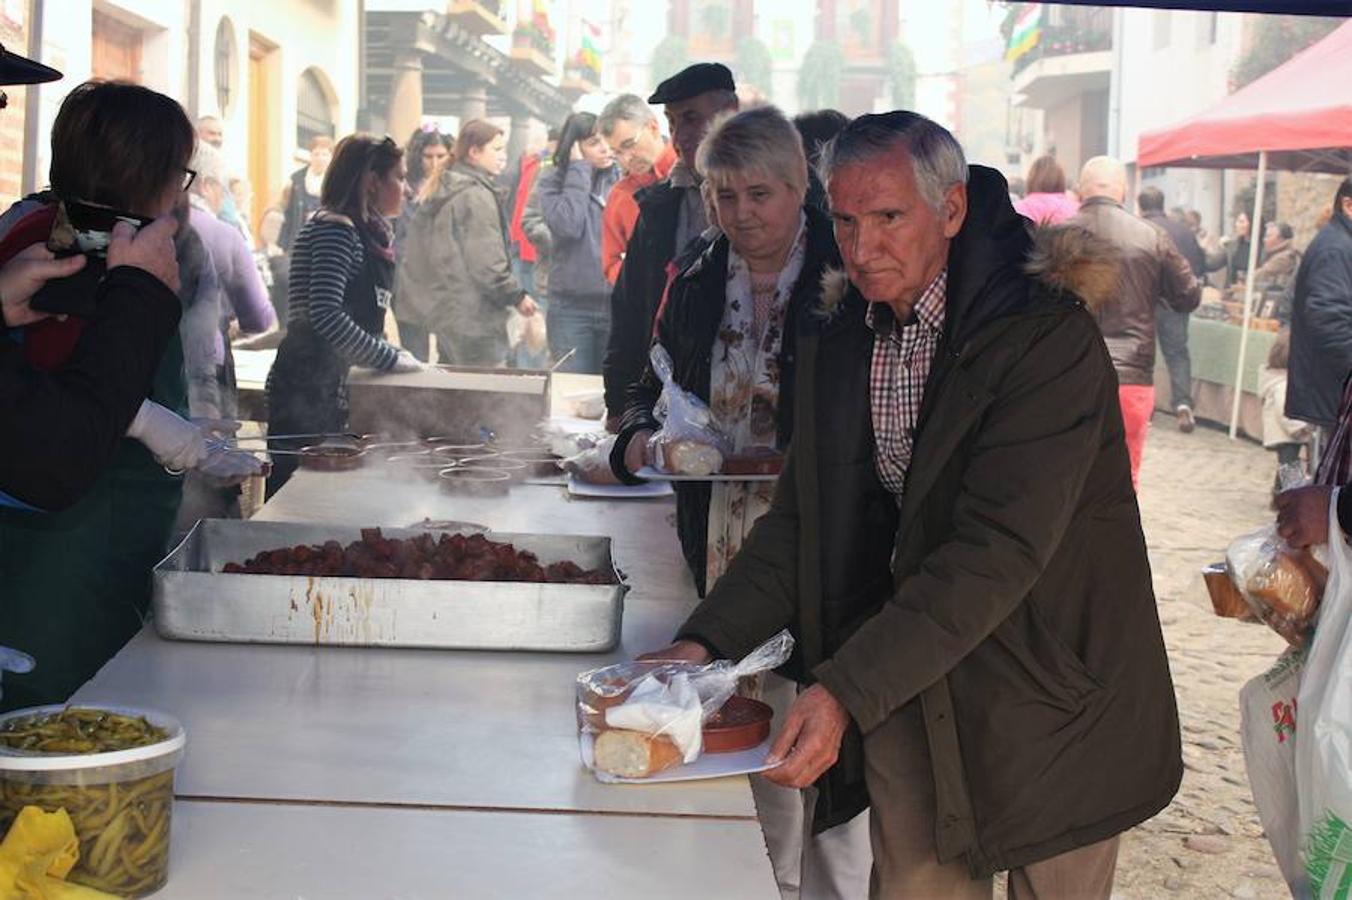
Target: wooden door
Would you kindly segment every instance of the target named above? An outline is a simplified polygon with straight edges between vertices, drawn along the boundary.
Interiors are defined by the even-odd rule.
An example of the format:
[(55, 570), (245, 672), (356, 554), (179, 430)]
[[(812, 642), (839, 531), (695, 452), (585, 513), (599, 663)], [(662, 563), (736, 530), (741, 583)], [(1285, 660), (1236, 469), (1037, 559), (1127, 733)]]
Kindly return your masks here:
[(282, 186), (283, 173), (279, 172), (276, 165), (280, 97), (277, 82), (277, 48), (251, 35), (248, 80), (249, 153), (248, 158), (249, 178), (252, 188), (251, 221), (256, 235), (266, 209), (277, 203)]
[(95, 9), (92, 19), (92, 75), (95, 79), (128, 81), (138, 83), (142, 81), (142, 35), (139, 30)]

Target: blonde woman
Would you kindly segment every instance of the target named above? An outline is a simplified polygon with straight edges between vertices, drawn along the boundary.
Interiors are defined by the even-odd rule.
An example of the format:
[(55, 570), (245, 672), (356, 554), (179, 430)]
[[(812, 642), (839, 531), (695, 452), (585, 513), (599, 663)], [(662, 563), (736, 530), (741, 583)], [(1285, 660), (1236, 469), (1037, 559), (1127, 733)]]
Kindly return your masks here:
[[(794, 339), (801, 321), (819, 309), (824, 272), (840, 264), (830, 220), (815, 207), (805, 205), (809, 170), (795, 126), (775, 107), (762, 105), (717, 122), (700, 145), (695, 161), (721, 233), (672, 283), (657, 322), (657, 340), (669, 351), (677, 383), (709, 404), (718, 427), (729, 438), (735, 455), (786, 450), (791, 437), (795, 366)], [(814, 836), (808, 827), (816, 792), (778, 787), (757, 776), (752, 782), (777, 879), (785, 890), (799, 885), (801, 898), (866, 896), (871, 862), (866, 815)], [(721, 576), (756, 521), (769, 510), (775, 484), (763, 482), (677, 483), (679, 539), (700, 595)], [(659, 427), (653, 411), (662, 386), (650, 367), (633, 387), (611, 457), (617, 477), (633, 482), (633, 472), (651, 460), (650, 439)], [(794, 682), (769, 675), (765, 696), (782, 714), (797, 693)]]

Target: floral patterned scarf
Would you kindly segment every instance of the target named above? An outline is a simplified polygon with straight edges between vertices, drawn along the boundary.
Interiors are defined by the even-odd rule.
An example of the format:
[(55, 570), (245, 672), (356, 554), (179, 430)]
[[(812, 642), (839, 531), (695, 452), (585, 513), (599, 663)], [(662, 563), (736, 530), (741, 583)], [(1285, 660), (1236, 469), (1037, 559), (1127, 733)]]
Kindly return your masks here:
[[(712, 353), (710, 406), (715, 421), (731, 442), (735, 455), (761, 448), (777, 448), (781, 374), (779, 360), (790, 298), (803, 266), (806, 248), (806, 218), (800, 213), (799, 228), (789, 255), (778, 276), (773, 297), (758, 318), (749, 265), (733, 250), (729, 251), (724, 315)], [(712, 586), (734, 557), (755, 521), (769, 509), (775, 482), (716, 482), (712, 487), (707, 538), (707, 585)]]

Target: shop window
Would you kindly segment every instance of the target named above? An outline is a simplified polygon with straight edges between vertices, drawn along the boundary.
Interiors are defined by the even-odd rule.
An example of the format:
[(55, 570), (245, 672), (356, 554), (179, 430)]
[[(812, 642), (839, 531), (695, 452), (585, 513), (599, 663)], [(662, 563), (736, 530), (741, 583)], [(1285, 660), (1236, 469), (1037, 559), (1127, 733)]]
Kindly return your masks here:
[(335, 115), (323, 74), (311, 67), (302, 73), (299, 86), (297, 108), (297, 146), (302, 150), (306, 150), (314, 138), (319, 136), (336, 137)]

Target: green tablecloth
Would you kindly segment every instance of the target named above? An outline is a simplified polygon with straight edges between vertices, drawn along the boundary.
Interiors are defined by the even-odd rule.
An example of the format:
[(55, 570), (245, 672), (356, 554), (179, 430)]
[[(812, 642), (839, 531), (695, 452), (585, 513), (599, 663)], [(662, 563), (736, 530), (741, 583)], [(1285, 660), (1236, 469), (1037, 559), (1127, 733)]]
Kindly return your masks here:
[[(1189, 326), (1189, 343), (1193, 379), (1233, 387), (1236, 380), (1236, 372), (1242, 329), (1227, 322), (1192, 317)], [(1274, 332), (1250, 330), (1245, 356), (1243, 386), (1243, 391), (1256, 395), (1258, 391), (1258, 369), (1264, 365), (1276, 336)], [(1162, 353), (1157, 352), (1156, 369), (1163, 369), (1165, 365)]]

